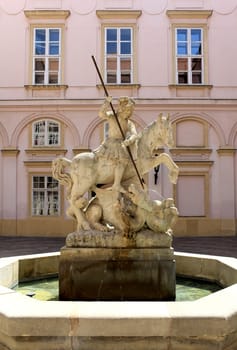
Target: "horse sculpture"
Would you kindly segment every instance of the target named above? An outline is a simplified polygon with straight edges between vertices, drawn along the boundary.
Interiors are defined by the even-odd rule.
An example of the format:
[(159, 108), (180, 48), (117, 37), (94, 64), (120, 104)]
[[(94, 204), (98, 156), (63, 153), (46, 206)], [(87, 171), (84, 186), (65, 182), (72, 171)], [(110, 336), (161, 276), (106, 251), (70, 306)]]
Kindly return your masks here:
[[(59, 183), (67, 187), (67, 197), (70, 205), (67, 214), (76, 218), (77, 222), (77, 230), (89, 230), (91, 227), (86, 215), (86, 210), (88, 206), (88, 202), (83, 196), (89, 191), (96, 190), (96, 186), (99, 184), (107, 185), (107, 187), (112, 186), (114, 179), (114, 174), (112, 160), (108, 160), (105, 155), (101, 156), (97, 150), (90, 152), (81, 153), (77, 155), (71, 160), (64, 157), (55, 159), (52, 164), (52, 171), (53, 177), (59, 181)], [(169, 171), (169, 178), (172, 183), (176, 183), (179, 171), (178, 167), (167, 153), (159, 153), (159, 148), (166, 146), (171, 147), (173, 143), (172, 131), (171, 124), (169, 120), (169, 116), (164, 116), (160, 114), (157, 119), (138, 134), (137, 147), (137, 159), (135, 159), (136, 166), (139, 172), (143, 176), (152, 169), (162, 163), (166, 165)], [(123, 187), (126, 189), (133, 183), (137, 183), (137, 178), (135, 169), (130, 161), (125, 169), (122, 180)], [(123, 216), (122, 209), (119, 213)], [(69, 172), (64, 171), (68, 168)], [(122, 217), (121, 219), (124, 223), (125, 222)]]

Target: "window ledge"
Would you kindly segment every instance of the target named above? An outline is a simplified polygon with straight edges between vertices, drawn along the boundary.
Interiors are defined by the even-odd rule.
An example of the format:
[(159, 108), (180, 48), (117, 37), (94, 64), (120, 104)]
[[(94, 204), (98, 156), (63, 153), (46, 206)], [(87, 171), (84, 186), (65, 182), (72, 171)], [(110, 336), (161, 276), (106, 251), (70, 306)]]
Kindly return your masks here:
[(175, 97), (186, 98), (209, 98), (210, 96), (210, 90), (211, 90), (213, 86), (212, 85), (198, 84), (170, 84), (169, 87)]
[(25, 166), (28, 167), (42, 168), (43, 167), (51, 167), (52, 163), (52, 161), (50, 160), (40, 160), (38, 161), (34, 160), (30, 160), (28, 161), (24, 161)]
[(170, 150), (171, 154), (198, 154), (203, 155), (201, 154), (206, 154), (208, 155), (212, 153), (212, 149), (203, 147), (179, 147), (175, 148), (171, 148)]
[(177, 147), (179, 148), (174, 148), (170, 149), (170, 152), (176, 163), (177, 162), (183, 162), (187, 161), (192, 162), (208, 162), (211, 154), (212, 154), (212, 149), (204, 147)]
[(210, 89), (214, 86), (213, 85), (203, 84), (170, 84), (168, 85), (170, 88), (183, 89)]
[(91, 152), (91, 149), (87, 148), (76, 148), (72, 150), (74, 155), (76, 155), (80, 153), (84, 153)]
[(62, 90), (66, 90), (68, 87), (68, 85), (24, 85), (25, 88), (31, 90), (60, 90), (58, 89)]
[(53, 147), (49, 146), (50, 147), (38, 147), (27, 149), (25, 151), (26, 154), (34, 156), (35, 155), (65, 155), (67, 152), (67, 150), (65, 149)]
[(208, 168), (212, 167), (214, 163), (214, 161), (208, 160), (175, 160), (175, 162), (178, 166), (183, 168), (184, 167), (195, 167), (200, 168), (202, 166)]
[[(140, 88), (141, 85), (139, 84), (105, 84), (105, 86), (112, 89), (116, 89), (131, 88)], [(95, 85), (100, 89), (104, 87), (100, 84)]]

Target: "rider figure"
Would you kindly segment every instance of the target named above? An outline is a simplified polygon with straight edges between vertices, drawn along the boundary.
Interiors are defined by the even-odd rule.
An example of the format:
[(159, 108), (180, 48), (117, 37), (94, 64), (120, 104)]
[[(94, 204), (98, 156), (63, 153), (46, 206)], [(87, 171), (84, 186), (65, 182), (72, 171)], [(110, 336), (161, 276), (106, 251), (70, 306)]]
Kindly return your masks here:
[[(109, 95), (105, 100), (99, 111), (99, 117), (107, 121), (109, 125), (108, 132), (108, 137), (95, 152), (99, 152), (100, 156), (103, 156), (114, 163), (114, 182), (112, 188), (119, 192), (126, 192), (121, 185), (122, 180), (125, 169), (130, 159), (128, 151), (126, 147), (131, 145), (131, 153), (135, 161), (137, 157), (137, 143), (138, 137), (136, 129), (134, 123), (129, 119), (132, 115), (134, 108), (135, 103), (131, 98), (127, 97), (120, 97), (118, 103), (116, 114), (118, 119), (118, 122), (111, 109), (110, 104), (112, 99)], [(124, 135), (122, 135), (121, 131), (117, 123), (119, 122)]]

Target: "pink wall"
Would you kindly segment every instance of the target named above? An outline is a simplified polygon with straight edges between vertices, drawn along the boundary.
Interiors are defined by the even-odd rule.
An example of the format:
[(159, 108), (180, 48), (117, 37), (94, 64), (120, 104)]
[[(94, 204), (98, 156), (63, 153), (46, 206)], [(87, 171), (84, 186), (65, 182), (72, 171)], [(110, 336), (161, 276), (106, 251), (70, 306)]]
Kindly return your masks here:
[[(30, 185), (29, 174), (50, 173), (50, 162), (59, 155), (64, 155), (71, 159), (79, 150), (96, 148), (101, 141), (101, 122), (97, 115), (104, 96), (103, 90), (98, 87), (99, 81), (90, 56), (94, 54), (101, 69), (103, 53), (102, 38), (103, 22), (117, 27), (121, 24), (134, 26), (136, 35), (135, 49), (136, 84), (127, 86), (117, 85), (108, 87), (110, 93), (115, 98), (122, 95), (131, 95), (136, 101), (134, 120), (141, 129), (156, 118), (160, 112), (170, 113), (177, 143), (171, 153), (180, 168), (181, 179), (176, 188), (167, 181), (167, 170), (161, 167), (158, 185), (154, 184), (153, 171), (148, 176), (151, 197), (175, 197), (177, 207), (180, 202), (182, 215), (175, 230), (176, 235), (236, 235), (237, 199), (237, 158), (236, 154), (237, 142), (237, 73), (236, 69), (237, 55), (236, 37), (237, 27), (237, 12), (236, 1), (186, 0), (92, 0), (88, 1), (50, 0), (2, 0), (0, 4), (0, 37), (1, 51), (0, 86), (0, 235), (14, 234), (63, 235), (69, 233), (61, 229), (63, 220), (69, 222), (65, 214), (67, 203), (63, 198), (62, 215), (58, 218), (32, 218), (30, 207)], [(63, 54), (64, 62), (62, 87), (51, 89), (32, 89), (30, 68), (31, 64), (30, 42), (31, 24), (38, 26), (57, 25), (64, 25)], [(205, 83), (200, 86), (178, 86), (175, 81), (174, 70), (173, 32), (175, 26), (191, 28), (189, 27), (205, 26)], [(64, 141), (60, 148), (46, 152), (44, 148), (38, 152), (31, 151), (31, 123), (38, 119), (52, 119), (61, 123)], [(107, 11), (108, 19), (101, 19), (96, 13), (97, 9)], [(36, 14), (47, 10), (50, 15), (48, 20), (46, 12), (39, 19), (34, 19), (33, 10)], [(62, 10), (69, 11), (69, 17), (62, 19), (57, 15)], [(40, 225), (38, 219), (49, 220), (47, 225)], [(140, 16), (130, 16), (135, 11), (141, 11)], [(192, 190), (191, 194), (186, 190), (191, 186)], [(25, 11), (32, 11), (30, 17)], [(110, 17), (117, 12), (116, 18)]]

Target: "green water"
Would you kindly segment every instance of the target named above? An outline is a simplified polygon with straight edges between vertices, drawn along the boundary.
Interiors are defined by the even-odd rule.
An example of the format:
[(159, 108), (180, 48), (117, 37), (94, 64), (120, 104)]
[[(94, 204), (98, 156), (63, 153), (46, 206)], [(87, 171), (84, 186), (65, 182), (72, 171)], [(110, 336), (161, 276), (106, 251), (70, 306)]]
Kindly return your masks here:
[[(222, 288), (216, 284), (206, 281), (190, 279), (185, 278), (177, 277), (176, 282), (176, 301), (193, 301), (201, 298), (217, 291)], [(24, 295), (33, 295), (32, 297), (39, 300), (49, 301), (58, 300), (58, 278), (53, 278), (49, 279), (45, 279), (36, 281), (32, 281), (24, 283), (20, 283), (17, 287), (13, 288)]]

